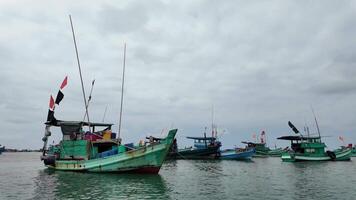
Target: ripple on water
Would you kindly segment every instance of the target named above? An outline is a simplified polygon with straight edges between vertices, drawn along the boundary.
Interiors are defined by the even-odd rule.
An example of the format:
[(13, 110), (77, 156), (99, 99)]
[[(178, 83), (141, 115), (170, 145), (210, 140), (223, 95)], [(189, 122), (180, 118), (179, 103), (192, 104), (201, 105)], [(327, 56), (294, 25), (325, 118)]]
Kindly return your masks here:
[(284, 163), (278, 158), (257, 158), (252, 162), (201, 160), (186, 160), (168, 161), (163, 165), (159, 175), (111, 174), (63, 172), (46, 170), (40, 161), (38, 153), (6, 153), (0, 156), (0, 199), (33, 199), (37, 200), (46, 199), (205, 199), (318, 199), (353, 199), (356, 194), (354, 187), (356, 180), (356, 176), (354, 172), (356, 168), (356, 162), (333, 162), (311, 163)]

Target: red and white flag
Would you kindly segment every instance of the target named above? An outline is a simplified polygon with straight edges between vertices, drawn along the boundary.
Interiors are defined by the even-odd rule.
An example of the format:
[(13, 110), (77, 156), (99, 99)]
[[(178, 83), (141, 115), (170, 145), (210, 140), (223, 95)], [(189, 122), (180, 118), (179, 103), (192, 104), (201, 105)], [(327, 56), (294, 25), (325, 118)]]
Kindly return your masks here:
[(62, 83), (58, 92), (57, 95), (55, 102), (58, 106), (59, 104), (62, 100), (64, 97), (64, 95), (62, 91), (65, 87), (66, 86), (68, 81), (68, 77), (66, 76)]
[(62, 83), (60, 87), (61, 90), (67, 85), (68, 77), (69, 76), (66, 76)]
[(49, 108), (47, 118), (47, 122), (55, 122), (56, 120), (54, 116), (55, 103), (53, 98), (51, 94), (49, 104)]
[(339, 136), (339, 140), (343, 142), (344, 142), (344, 138), (341, 136)]
[(54, 99), (52, 95), (50, 95), (49, 108), (49, 109), (53, 111), (55, 107), (55, 103)]
[(265, 131), (262, 131), (260, 135), (260, 141), (261, 143), (265, 143), (266, 140)]

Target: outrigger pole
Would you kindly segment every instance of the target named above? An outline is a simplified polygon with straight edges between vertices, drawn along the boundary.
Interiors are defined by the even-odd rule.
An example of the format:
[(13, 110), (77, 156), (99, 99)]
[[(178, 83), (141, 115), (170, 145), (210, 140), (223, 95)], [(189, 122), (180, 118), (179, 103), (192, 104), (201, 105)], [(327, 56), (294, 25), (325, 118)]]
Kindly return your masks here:
[[(88, 110), (89, 106), (92, 96), (93, 89), (95, 81), (95, 79), (93, 79), (90, 92), (87, 103), (87, 108)], [(87, 115), (86, 114), (88, 113), (85, 112), (83, 119), (84, 122), (85, 120)]]
[(118, 134), (118, 138), (121, 138), (121, 124), (122, 118), (123, 102), (124, 86), (125, 73), (125, 69), (126, 55), (126, 43), (124, 43), (124, 51), (123, 68), (122, 80), (121, 101), (120, 110), (119, 125)]
[(214, 105), (212, 105), (212, 137), (214, 137)]
[(69, 16), (71, 27), (73, 39), (74, 44), (75, 48), (76, 55), (78, 67), (79, 68), (79, 72), (81, 81), (82, 90), (84, 103), (85, 105), (85, 110), (88, 121), (89, 127), (89, 131), (90, 129), (90, 121), (88, 111), (88, 104), (87, 104), (83, 81), (81, 69), (79, 57), (78, 50), (76, 42), (75, 34), (72, 21), (71, 15), (69, 15)]
[(102, 120), (102, 122), (104, 122), (107, 110), (108, 106), (106, 106), (105, 109)]

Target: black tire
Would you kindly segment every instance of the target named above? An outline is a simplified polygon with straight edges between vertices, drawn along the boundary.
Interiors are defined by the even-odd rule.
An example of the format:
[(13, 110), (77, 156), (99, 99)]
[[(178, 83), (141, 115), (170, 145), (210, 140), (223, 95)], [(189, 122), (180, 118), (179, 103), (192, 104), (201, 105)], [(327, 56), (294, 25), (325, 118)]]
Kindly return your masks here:
[(336, 157), (335, 153), (331, 151), (328, 151), (326, 152), (327, 154), (331, 159), (331, 160), (335, 160), (336, 158)]

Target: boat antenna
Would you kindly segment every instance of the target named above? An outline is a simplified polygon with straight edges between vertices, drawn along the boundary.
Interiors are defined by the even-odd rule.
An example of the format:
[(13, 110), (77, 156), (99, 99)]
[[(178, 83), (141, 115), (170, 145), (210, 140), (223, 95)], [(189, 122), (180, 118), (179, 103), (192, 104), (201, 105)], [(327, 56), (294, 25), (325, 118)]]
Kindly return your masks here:
[(204, 139), (205, 144), (206, 149), (207, 147), (206, 133), (207, 127), (205, 127), (204, 136), (205, 141)]
[(304, 125), (304, 129), (305, 135), (306, 133), (308, 137), (310, 137), (309, 128), (306, 121), (305, 117), (304, 116), (305, 127)]
[[(88, 110), (90, 102), (92, 98), (92, 93), (95, 81), (95, 79), (93, 79), (90, 92), (88, 99), (87, 104), (86, 110)], [(84, 122), (87, 116), (86, 114), (88, 113), (85, 113), (83, 119)]]
[(214, 105), (212, 105), (212, 125), (211, 123), (212, 127), (212, 137), (214, 137)]
[(102, 120), (103, 123), (106, 115), (106, 114), (108, 106), (106, 106), (105, 109), (104, 114)]
[(124, 43), (124, 52), (123, 67), (122, 80), (121, 97), (120, 114), (119, 122), (118, 137), (121, 138), (121, 125), (122, 117), (123, 101), (124, 87), (125, 71), (126, 55), (126, 43)]
[(315, 121), (318, 133), (320, 139), (321, 141), (320, 131), (318, 123), (314, 110), (312, 106), (311, 107), (311, 108)]
[(73, 39), (74, 44), (75, 48), (76, 55), (78, 67), (81, 81), (82, 90), (84, 103), (85, 105), (85, 111), (87, 116), (89, 127), (89, 131), (90, 129), (90, 121), (88, 112), (88, 108), (86, 98), (84, 87), (84, 85), (82, 75), (80, 63), (78, 50), (76, 42), (75, 34), (72, 21), (71, 15), (69, 15), (69, 16), (71, 27)]

